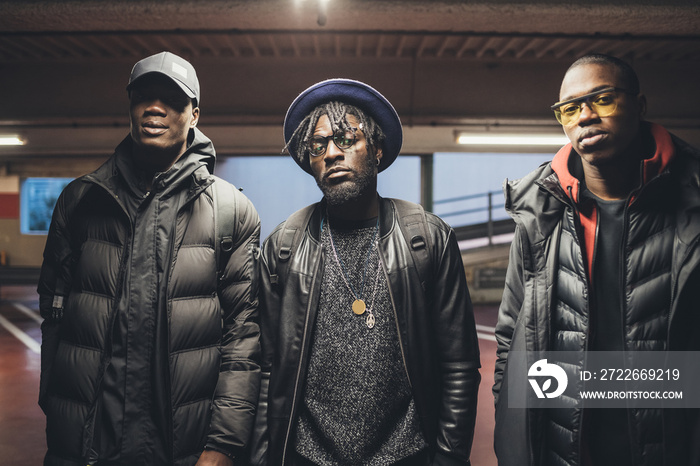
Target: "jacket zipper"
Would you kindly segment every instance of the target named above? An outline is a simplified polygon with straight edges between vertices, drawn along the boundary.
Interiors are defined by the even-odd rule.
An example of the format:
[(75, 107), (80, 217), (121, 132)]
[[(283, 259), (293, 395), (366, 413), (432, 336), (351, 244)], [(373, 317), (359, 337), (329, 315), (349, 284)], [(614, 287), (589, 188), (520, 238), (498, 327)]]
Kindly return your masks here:
[(313, 276), (310, 291), (309, 298), (306, 311), (304, 327), (302, 336), (298, 367), (294, 387), (294, 392), (286, 435), (282, 452), (282, 464), (285, 464), (294, 417), (294, 413), (296, 410), (299, 391), (299, 386), (305, 351), (307, 346), (306, 342), (308, 333), (309, 322), (313, 300), (313, 293), (316, 287), (317, 278), (320, 274), (320, 265), (323, 253), (319, 254), (314, 268), (316, 271)]
[[(589, 343), (591, 315), (592, 293), (591, 295), (592, 285), (592, 278), (596, 262), (596, 256), (600, 223), (600, 213), (598, 207), (595, 210), (596, 219), (594, 237), (594, 243), (590, 270), (587, 269), (587, 254), (581, 254), (584, 269), (587, 273), (587, 278), (584, 283), (589, 295), (588, 312), (588, 325), (583, 336), (583, 368), (587, 367), (586, 366)], [(585, 244), (585, 231), (582, 239), (578, 233), (580, 230), (580, 212), (577, 207), (572, 195), (572, 188), (568, 186), (572, 209), (574, 213), (574, 226), (579, 242), (579, 250), (584, 252)], [(583, 406), (578, 427), (578, 463), (582, 465), (583, 429)]]
[[(398, 315), (392, 290), (390, 284), (388, 273), (385, 267), (385, 261), (381, 259), (381, 267), (385, 278), (387, 282), (387, 289), (388, 289), (394, 315), (395, 322), (397, 333), (398, 340), (402, 357), (403, 366), (408, 380), (409, 386), (412, 390), (413, 387), (406, 359), (405, 352), (400, 329), (399, 324)], [(378, 253), (381, 254), (381, 248), (378, 247)]]
[[(170, 281), (175, 265), (175, 241), (170, 241), (170, 265), (169, 272), (165, 279), (165, 295), (167, 342), (167, 361), (168, 365), (167, 376), (165, 383), (168, 396), (165, 402), (168, 407), (168, 411), (167, 418), (168, 428), (165, 434), (167, 438), (168, 445), (167, 446), (170, 451), (170, 461), (174, 461), (175, 457), (173, 435), (173, 418), (172, 387), (171, 383), (172, 377), (170, 365), (171, 343), (171, 334), (170, 330), (171, 316), (170, 289)], [(175, 234), (179, 216), (182, 211), (182, 208), (188, 204), (189, 200), (179, 209), (175, 216), (175, 221), (173, 227), (173, 234)], [(158, 328), (154, 331), (158, 332)], [(156, 347), (155, 351), (159, 351)]]
[[(539, 306), (537, 299), (537, 293), (533, 291), (533, 319), (535, 335), (540, 335), (538, 310)], [(529, 460), (528, 466), (535, 466), (535, 450), (532, 442), (533, 438), (532, 429), (527, 429), (528, 443), (527, 442), (530, 462)], [(528, 244), (528, 254), (531, 268), (534, 272), (535, 269), (534, 263), (535, 265), (534, 255), (531, 247)], [(534, 350), (539, 357), (541, 350), (540, 339), (534, 338)], [(532, 421), (534, 423), (532, 410), (527, 410), (527, 421), (528, 427)], [(536, 281), (539, 274), (534, 273), (533, 275)], [(550, 328), (547, 334), (551, 333), (551, 323)], [(549, 305), (551, 310), (551, 299)], [(540, 455), (542, 450), (539, 447)], [(535, 285), (536, 290), (537, 285)]]
[[(628, 221), (629, 207), (632, 201), (633, 191), (627, 199), (623, 211), (623, 228), (621, 246), (621, 251), (619, 269), (619, 274), (621, 322), (623, 350), (623, 354), (626, 354), (627, 349), (626, 328), (626, 324), (625, 319), (627, 311), (625, 304), (626, 287), (625, 286), (626, 279), (625, 278), (626, 272), (624, 266), (626, 259), (628, 240)], [(630, 412), (629, 409), (626, 416), (627, 420), (627, 434), (630, 445), (634, 445), (634, 437), (631, 431)], [(635, 452), (633, 448), (631, 454), (634, 461)], [(627, 363), (624, 357), (623, 357), (623, 364)]]
[[(600, 213), (596, 207), (596, 224), (594, 236), (593, 257), (591, 263), (591, 269), (589, 272), (589, 279), (585, 280), (585, 285), (588, 292), (589, 299), (588, 308), (588, 324), (583, 336), (583, 355), (582, 369), (587, 366), (587, 353), (589, 349), (591, 325), (591, 308), (593, 303), (591, 291), (593, 290), (592, 281), (593, 272), (596, 262), (596, 255), (598, 243), (598, 238), (600, 222)], [(582, 405), (580, 419), (578, 429), (578, 463), (582, 465), (583, 434), (584, 408)], [(584, 263), (584, 269), (586, 269), (586, 258), (582, 256)], [(585, 237), (583, 243), (585, 246)]]

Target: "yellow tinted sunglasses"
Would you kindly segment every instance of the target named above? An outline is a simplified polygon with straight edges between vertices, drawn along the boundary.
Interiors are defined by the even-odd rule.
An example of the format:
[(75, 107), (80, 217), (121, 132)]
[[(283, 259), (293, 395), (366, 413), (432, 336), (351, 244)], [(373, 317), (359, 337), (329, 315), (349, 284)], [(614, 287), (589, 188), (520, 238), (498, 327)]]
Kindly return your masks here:
[(607, 117), (613, 115), (617, 108), (617, 104), (618, 92), (628, 93), (624, 89), (609, 87), (579, 97), (556, 103), (550, 107), (554, 111), (557, 121), (564, 126), (572, 126), (578, 122), (582, 109), (583, 102), (585, 103), (600, 117)]

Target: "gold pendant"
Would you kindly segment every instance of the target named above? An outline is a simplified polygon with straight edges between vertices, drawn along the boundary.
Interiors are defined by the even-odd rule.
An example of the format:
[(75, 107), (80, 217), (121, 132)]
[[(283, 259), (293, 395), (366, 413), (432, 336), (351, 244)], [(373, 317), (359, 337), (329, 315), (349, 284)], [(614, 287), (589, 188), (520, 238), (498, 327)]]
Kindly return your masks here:
[(352, 308), (353, 312), (357, 315), (361, 315), (365, 312), (366, 308), (366, 306), (365, 302), (361, 299), (357, 299), (352, 303)]
[(375, 325), (375, 318), (373, 314), (371, 313), (367, 316), (366, 320), (366, 324), (368, 328), (372, 329)]

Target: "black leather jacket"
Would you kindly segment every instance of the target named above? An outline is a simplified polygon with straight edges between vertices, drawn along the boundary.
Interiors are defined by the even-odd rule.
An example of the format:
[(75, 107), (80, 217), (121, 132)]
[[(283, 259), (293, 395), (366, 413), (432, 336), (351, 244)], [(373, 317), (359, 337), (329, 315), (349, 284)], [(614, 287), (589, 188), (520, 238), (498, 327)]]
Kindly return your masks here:
[[(578, 223), (576, 206), (562, 186), (564, 182), (548, 162), (522, 179), (505, 183), (506, 207), (517, 224), (496, 331), (498, 346), (493, 390), (496, 400), (495, 449), (501, 466), (580, 465), (581, 408), (573, 408), (553, 414), (552, 410), (520, 409), (508, 408), (508, 353), (513, 352), (536, 352), (564, 347), (568, 351), (585, 348), (588, 337), (588, 284), (582, 235)], [(623, 294), (625, 319), (624, 338), (626, 350), (649, 350), (697, 351), (700, 347), (697, 331), (700, 315), (697, 311), (700, 292), (700, 153), (680, 140), (673, 137), (674, 158), (668, 167), (644, 184), (626, 210), (625, 261)], [(697, 446), (700, 421), (697, 409), (629, 410), (634, 464), (643, 466), (700, 465), (700, 450)], [(557, 427), (547, 425), (556, 417)], [(564, 323), (577, 323), (562, 329)], [(554, 444), (546, 446), (546, 437)]]
[[(432, 283), (428, 283), (424, 292), (409, 249), (397, 223), (394, 203), (389, 199), (380, 199), (380, 234), (379, 247), (399, 328), (403, 359), (426, 440), (436, 457), (434, 464), (468, 464), (474, 430), (480, 363), (474, 319), (460, 254), (453, 230), (436, 216), (427, 213), (433, 257)], [(322, 204), (317, 204), (298, 247), (285, 267), (278, 267), (278, 253), (282, 224), (273, 232), (263, 245), (260, 307), (263, 355), (263, 386), (256, 423), (253, 458), (255, 464), (283, 465), (288, 463), (299, 400), (303, 393), (312, 330), (317, 312), (324, 258), (319, 239)]]

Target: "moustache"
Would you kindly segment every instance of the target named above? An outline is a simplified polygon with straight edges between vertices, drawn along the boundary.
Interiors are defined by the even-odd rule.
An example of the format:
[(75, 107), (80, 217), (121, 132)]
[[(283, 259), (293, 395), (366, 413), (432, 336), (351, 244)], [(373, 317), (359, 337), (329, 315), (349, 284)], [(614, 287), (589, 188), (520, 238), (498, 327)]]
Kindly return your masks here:
[(322, 177), (322, 181), (326, 181), (330, 176), (339, 171), (342, 171), (347, 172), (351, 174), (357, 175), (357, 173), (355, 170), (348, 167), (334, 167), (334, 168), (326, 172)]

